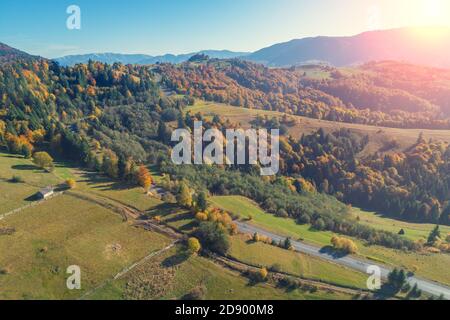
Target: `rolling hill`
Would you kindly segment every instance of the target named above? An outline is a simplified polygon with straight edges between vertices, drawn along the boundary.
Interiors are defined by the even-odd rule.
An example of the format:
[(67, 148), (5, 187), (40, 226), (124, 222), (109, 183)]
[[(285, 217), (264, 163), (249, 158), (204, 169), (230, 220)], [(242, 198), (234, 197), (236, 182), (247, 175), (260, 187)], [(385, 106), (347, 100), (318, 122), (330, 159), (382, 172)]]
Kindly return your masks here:
[(9, 61), (12, 59), (26, 59), (37, 58), (17, 49), (11, 47), (5, 44), (0, 42), (0, 63), (4, 63)]
[(313, 62), (322, 62), (336, 66), (345, 66), (363, 63), (376, 60), (396, 60), (419, 64), (441, 67), (450, 67), (450, 28), (435, 28), (406, 28), (378, 31), (372, 31), (349, 37), (312, 37), (294, 40), (284, 43), (277, 44), (257, 51), (244, 58), (251, 61), (261, 63), (274, 67), (297, 65)]

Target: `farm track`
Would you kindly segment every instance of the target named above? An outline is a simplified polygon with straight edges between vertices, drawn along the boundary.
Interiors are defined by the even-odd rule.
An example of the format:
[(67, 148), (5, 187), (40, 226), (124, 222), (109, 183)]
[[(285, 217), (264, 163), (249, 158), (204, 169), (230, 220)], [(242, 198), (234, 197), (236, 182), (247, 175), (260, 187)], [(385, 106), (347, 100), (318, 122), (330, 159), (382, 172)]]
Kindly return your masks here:
[[(299, 241), (291, 240), (293, 246), (296, 251), (310, 255), (328, 261), (365, 273), (367, 273), (368, 268), (375, 266), (379, 268), (381, 272), (381, 276), (386, 279), (392, 270), (382, 265), (378, 265), (374, 262), (369, 262), (350, 256), (337, 257), (330, 253), (322, 251), (322, 249)], [(444, 295), (445, 298), (450, 299), (450, 288), (442, 284), (413, 276), (406, 279), (411, 286), (417, 285), (423, 291), (435, 296)], [(284, 241), (285, 237), (247, 223), (241, 222), (237, 222), (240, 231), (244, 233), (251, 234), (257, 233), (270, 238), (276, 241)]]
[[(368, 294), (371, 293), (369, 290), (365, 290), (353, 288), (348, 288), (315, 280), (308, 279), (287, 273), (275, 272), (270, 272), (270, 276), (273, 281), (276, 282), (286, 277), (297, 280), (304, 284), (317, 287), (319, 289), (327, 291), (338, 292), (355, 296), (364, 293)], [(237, 260), (211, 254), (211, 259), (217, 263), (233, 271), (236, 271), (240, 273), (244, 273), (249, 271), (254, 271), (256, 272), (260, 270), (260, 267), (248, 264)]]
[[(139, 227), (152, 232), (157, 232), (171, 238), (174, 242), (169, 246), (149, 255), (138, 262), (125, 269), (114, 277), (113, 280), (118, 279), (139, 265), (155, 256), (168, 250), (184, 239), (186, 235), (169, 227), (155, 223), (150, 220), (138, 220), (144, 216), (144, 213), (138, 210), (137, 209), (116, 201), (117, 205), (114, 209), (115, 212), (120, 212), (127, 215), (127, 218), (134, 222), (134, 227)], [(288, 274), (276, 273), (271, 272), (273, 280), (277, 280), (287, 276), (291, 278), (299, 280), (304, 284), (312, 285), (323, 290), (348, 294), (355, 295), (370, 292), (359, 289), (348, 288), (318, 281), (304, 278)], [(240, 273), (240, 274), (246, 271), (256, 269), (257, 267), (222, 256), (212, 255), (210, 260), (215, 263), (232, 271)], [(80, 196), (87, 201), (90, 201), (89, 196), (77, 194), (75, 195)], [(114, 207), (113, 204), (108, 203), (106, 208)], [(112, 199), (105, 197), (104, 199), (112, 200)], [(99, 287), (93, 290), (101, 289)], [(107, 284), (105, 282), (102, 287)], [(94, 201), (96, 203), (101, 201)]]

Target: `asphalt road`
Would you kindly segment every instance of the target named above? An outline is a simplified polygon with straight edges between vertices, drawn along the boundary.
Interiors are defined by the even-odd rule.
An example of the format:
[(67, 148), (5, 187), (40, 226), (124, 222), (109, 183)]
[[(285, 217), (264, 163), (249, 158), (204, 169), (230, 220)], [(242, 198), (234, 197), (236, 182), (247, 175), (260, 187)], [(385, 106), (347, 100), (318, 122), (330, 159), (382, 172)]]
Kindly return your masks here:
[[(389, 268), (372, 262), (361, 260), (349, 255), (341, 257), (334, 255), (330, 252), (325, 251), (321, 248), (306, 244), (302, 242), (291, 240), (292, 245), (296, 251), (320, 258), (367, 274), (368, 267), (375, 266), (380, 267), (382, 278), (386, 279), (391, 270)], [(444, 285), (431, 281), (419, 278), (413, 276), (408, 278), (408, 282), (413, 286), (415, 284), (423, 291), (436, 296), (443, 294), (445, 298), (450, 300), (450, 288)], [(285, 237), (273, 233), (245, 222), (236, 222), (241, 232), (252, 234), (256, 233), (270, 238), (278, 242), (285, 240)]]

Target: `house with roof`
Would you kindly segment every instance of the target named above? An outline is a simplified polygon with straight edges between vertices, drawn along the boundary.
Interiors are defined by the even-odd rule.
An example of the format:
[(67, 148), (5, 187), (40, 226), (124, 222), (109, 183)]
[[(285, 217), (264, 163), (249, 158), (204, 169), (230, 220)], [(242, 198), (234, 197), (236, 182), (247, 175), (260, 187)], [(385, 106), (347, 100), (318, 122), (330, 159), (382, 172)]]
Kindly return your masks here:
[(44, 200), (49, 198), (54, 194), (54, 190), (53, 187), (49, 186), (49, 187), (44, 188), (39, 191), (38, 194), (39, 199), (43, 199)]

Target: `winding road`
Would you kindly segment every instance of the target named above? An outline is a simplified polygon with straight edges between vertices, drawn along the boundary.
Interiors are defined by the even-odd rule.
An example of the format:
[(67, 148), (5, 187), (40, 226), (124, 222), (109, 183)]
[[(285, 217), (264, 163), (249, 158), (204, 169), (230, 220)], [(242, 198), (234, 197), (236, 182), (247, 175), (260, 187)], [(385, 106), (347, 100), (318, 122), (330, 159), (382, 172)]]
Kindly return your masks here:
[[(302, 242), (291, 240), (292, 245), (296, 251), (320, 258), (364, 273), (367, 273), (368, 268), (372, 266), (376, 266), (380, 268), (382, 277), (385, 279), (392, 270), (391, 270), (385, 266), (379, 265), (373, 262), (361, 260), (349, 255), (341, 257), (338, 257), (329, 252), (324, 251), (320, 248)], [(435, 282), (423, 279), (414, 276), (407, 278), (412, 287), (415, 283), (423, 291), (436, 296), (443, 295), (445, 298), (450, 300), (450, 288)], [(251, 234), (257, 233), (270, 238), (278, 242), (285, 240), (285, 237), (273, 233), (245, 222), (235, 222), (241, 232)]]

